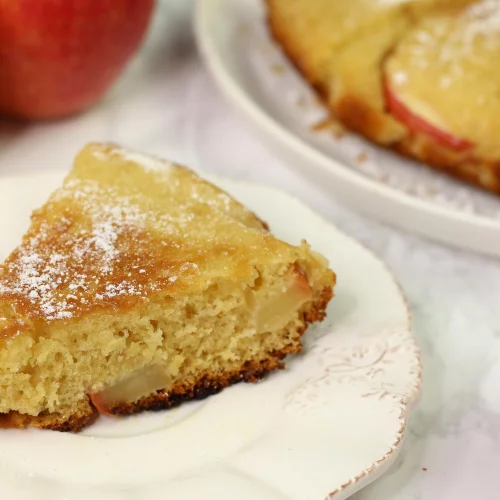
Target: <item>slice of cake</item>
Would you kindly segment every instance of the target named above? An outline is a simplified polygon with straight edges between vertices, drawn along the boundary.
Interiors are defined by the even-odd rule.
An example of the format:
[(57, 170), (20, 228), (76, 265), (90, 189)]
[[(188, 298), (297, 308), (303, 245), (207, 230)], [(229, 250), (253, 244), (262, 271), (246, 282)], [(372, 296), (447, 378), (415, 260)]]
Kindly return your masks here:
[(79, 431), (101, 413), (120, 414), (171, 407), (183, 401), (205, 397), (239, 381), (255, 381), (276, 368), (282, 368), (285, 356), (301, 351), (301, 336), (309, 323), (323, 319), (336, 278), (323, 257), (312, 251), (304, 241), (298, 248), (272, 237), (265, 223), (224, 192), (183, 167), (106, 144), (90, 144), (79, 153), (71, 173), (43, 207), (33, 213), (31, 227), (19, 246), (0, 267), (0, 425), (20, 427), (28, 425), (56, 430)]

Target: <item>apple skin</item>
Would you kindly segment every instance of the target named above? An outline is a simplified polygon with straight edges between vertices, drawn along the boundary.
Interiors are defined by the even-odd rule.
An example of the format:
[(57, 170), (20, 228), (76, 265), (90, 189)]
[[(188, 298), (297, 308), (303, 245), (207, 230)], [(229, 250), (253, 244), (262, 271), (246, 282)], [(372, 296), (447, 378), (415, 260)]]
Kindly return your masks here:
[(387, 81), (385, 82), (385, 97), (387, 106), (389, 111), (395, 118), (414, 132), (426, 134), (434, 139), (440, 145), (458, 152), (465, 151), (474, 147), (473, 143), (464, 139), (455, 136), (450, 133), (435, 126), (420, 117), (412, 111), (400, 100)]
[(57, 118), (76, 113), (89, 107), (99, 99), (116, 79), (140, 44), (148, 26), (155, 0), (0, 0), (0, 113), (14, 117), (33, 120)]

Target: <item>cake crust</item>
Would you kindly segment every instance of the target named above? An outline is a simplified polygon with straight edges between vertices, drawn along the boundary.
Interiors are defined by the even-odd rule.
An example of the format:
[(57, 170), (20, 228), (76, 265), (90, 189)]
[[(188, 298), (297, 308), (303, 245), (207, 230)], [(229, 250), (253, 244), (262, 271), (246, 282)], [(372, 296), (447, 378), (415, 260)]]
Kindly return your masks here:
[[(368, 99), (360, 93), (346, 91), (341, 97), (335, 96), (326, 71), (320, 71), (317, 66), (311, 64), (308, 53), (302, 43), (301, 38), (292, 31), (282, 15), (277, 0), (265, 0), (267, 5), (267, 24), (270, 32), (288, 58), (316, 92), (319, 99), (330, 112), (332, 117), (337, 120), (349, 130), (366, 138), (405, 157), (416, 159), (436, 170), (499, 195), (500, 193), (500, 158), (496, 159), (481, 157), (473, 151), (455, 151), (444, 147), (431, 136), (411, 131), (388, 112), (386, 104)], [(383, 54), (377, 71), (381, 74), (385, 59), (393, 50), (395, 44), (391, 44)], [(467, 0), (451, 6), (456, 10), (478, 2), (479, 0)], [(439, 7), (449, 8), (450, 3), (436, 1), (428, 3), (428, 8)], [(418, 14), (410, 9), (407, 11), (408, 19), (413, 22)], [(383, 91), (381, 86), (377, 93), (383, 100)], [(427, 9), (423, 8), (419, 15), (425, 14)]]
[(37, 416), (25, 415), (16, 411), (12, 411), (6, 414), (0, 414), (0, 428), (20, 428), (32, 427), (63, 432), (79, 432), (92, 423), (98, 418), (99, 414), (88, 398), (82, 400), (76, 412), (70, 415), (63, 415), (55, 413), (49, 413), (45, 412)]

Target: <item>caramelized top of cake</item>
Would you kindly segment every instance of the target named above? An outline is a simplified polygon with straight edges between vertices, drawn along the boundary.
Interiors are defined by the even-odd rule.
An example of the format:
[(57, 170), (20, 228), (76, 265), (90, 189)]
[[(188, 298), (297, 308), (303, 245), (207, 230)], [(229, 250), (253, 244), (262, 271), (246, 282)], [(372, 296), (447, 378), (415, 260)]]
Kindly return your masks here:
[(111, 145), (91, 143), (77, 155), (73, 170), (44, 206), (33, 213), (31, 226), (20, 245), (0, 267), (0, 339), (35, 329), (48, 322), (68, 321), (96, 311), (133, 307), (157, 293), (171, 296), (202, 293), (214, 282), (257, 279), (256, 265), (262, 256), (289, 264), (300, 258), (301, 250), (278, 240), (267, 232), (265, 224), (226, 193), (200, 178), (189, 169)]

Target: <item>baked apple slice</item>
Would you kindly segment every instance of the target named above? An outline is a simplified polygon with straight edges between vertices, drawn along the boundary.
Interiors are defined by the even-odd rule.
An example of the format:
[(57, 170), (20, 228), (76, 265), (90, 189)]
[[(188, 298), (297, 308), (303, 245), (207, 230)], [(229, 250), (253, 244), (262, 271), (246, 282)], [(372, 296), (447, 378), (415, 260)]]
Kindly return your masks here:
[(168, 386), (171, 380), (165, 368), (157, 363), (146, 367), (115, 384), (104, 389), (98, 392), (90, 393), (89, 397), (97, 410), (102, 414), (111, 415), (113, 408), (120, 404), (130, 404), (140, 399)]
[(308, 301), (312, 299), (312, 290), (304, 271), (297, 264), (288, 272), (287, 283), (284, 287), (266, 301), (262, 301), (262, 306), (256, 310), (256, 328), (261, 331), (266, 331), (285, 326), (290, 319), (290, 311), (299, 309)]
[(446, 129), (446, 126), (435, 112), (424, 103), (403, 93), (399, 93), (391, 83), (389, 78), (386, 78), (384, 87), (385, 93), (385, 98), (388, 110), (397, 120), (406, 126), (410, 130), (415, 133), (421, 133), (430, 136), (439, 144), (447, 148), (460, 152), (465, 151), (474, 147), (474, 143), (455, 135)]

